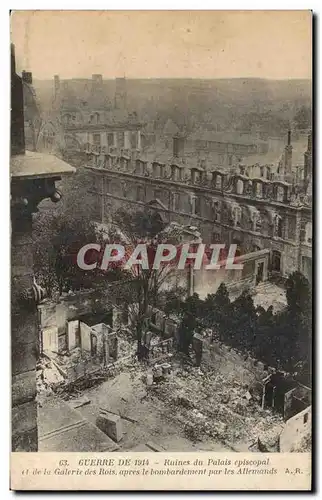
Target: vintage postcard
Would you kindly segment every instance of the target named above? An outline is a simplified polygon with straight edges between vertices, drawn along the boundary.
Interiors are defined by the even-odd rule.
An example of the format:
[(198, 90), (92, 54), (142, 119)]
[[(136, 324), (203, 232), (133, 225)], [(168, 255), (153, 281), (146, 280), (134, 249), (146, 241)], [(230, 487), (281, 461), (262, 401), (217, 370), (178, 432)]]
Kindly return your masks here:
[(312, 197), (313, 193), (312, 132), (312, 11), (11, 11), (11, 277), (12, 412), (11, 489), (18, 490), (307, 490), (312, 488), (311, 462), (312, 312)]

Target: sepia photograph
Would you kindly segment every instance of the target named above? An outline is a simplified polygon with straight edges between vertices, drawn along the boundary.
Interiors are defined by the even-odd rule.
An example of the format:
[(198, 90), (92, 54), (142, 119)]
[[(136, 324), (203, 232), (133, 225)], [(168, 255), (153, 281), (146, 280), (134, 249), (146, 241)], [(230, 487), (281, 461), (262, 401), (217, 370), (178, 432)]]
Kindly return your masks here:
[[(163, 489), (168, 480), (170, 489), (189, 489), (205, 476), (205, 489), (215, 489), (214, 479), (226, 482), (222, 489), (232, 489), (236, 478), (236, 489), (273, 489), (285, 481), (285, 489), (310, 489), (312, 360), (313, 133), (312, 104), (312, 10), (256, 11), (73, 11), (19, 10), (10, 12), (11, 48), (10, 222), (11, 226), (11, 407), (12, 475), (21, 490), (48, 479), (48, 489), (59, 489), (60, 481), (70, 481), (69, 489), (84, 489), (85, 479), (102, 481), (92, 488), (110, 489), (114, 475), (127, 490), (131, 481), (134, 489)], [(50, 456), (59, 456), (46, 468)]]

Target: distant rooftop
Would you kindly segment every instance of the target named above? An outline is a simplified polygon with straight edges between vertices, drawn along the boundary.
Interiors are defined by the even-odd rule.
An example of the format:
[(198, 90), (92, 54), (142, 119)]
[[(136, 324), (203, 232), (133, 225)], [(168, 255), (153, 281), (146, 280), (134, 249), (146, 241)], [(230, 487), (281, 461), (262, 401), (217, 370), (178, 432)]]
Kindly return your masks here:
[(282, 155), (283, 151), (284, 150), (282, 150), (278, 152), (272, 151), (270, 151), (264, 154), (256, 154), (244, 157), (241, 162), (241, 164), (246, 166), (261, 165), (261, 166), (266, 165), (270, 166), (273, 165), (277, 165)]
[(192, 133), (187, 139), (191, 141), (196, 141), (198, 140), (212, 142), (224, 143), (245, 145), (266, 144), (266, 141), (261, 140), (256, 137), (251, 136), (247, 134), (242, 134), (231, 132), (223, 132), (202, 131)]

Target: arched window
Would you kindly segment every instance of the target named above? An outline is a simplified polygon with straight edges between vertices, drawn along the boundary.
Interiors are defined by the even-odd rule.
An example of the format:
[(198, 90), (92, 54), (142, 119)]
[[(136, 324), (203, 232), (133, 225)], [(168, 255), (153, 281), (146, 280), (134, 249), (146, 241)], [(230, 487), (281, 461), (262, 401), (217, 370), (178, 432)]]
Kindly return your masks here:
[(122, 190), (122, 195), (125, 199), (127, 197), (128, 191), (128, 187), (126, 183), (126, 182), (123, 181), (121, 184)]
[(240, 226), (241, 222), (241, 218), (242, 212), (240, 207), (235, 207), (233, 213), (234, 225), (238, 227)]
[(256, 211), (253, 215), (253, 230), (256, 232), (261, 232), (262, 228), (262, 221), (261, 216), (259, 212), (260, 211)]
[(136, 197), (137, 201), (143, 201), (141, 202), (145, 201), (145, 191), (143, 187), (141, 186), (137, 186), (137, 191), (136, 195), (137, 195)]
[(135, 171), (136, 175), (140, 175), (140, 176), (144, 175), (144, 165), (142, 161), (138, 159), (137, 161), (136, 159)]
[(305, 242), (311, 244), (312, 242), (312, 223), (310, 222), (308, 222), (305, 227)]
[(70, 124), (71, 120), (71, 115), (67, 113), (67, 115), (66, 113), (63, 117), (63, 123), (67, 125)]
[(278, 251), (273, 251), (272, 254), (272, 271), (279, 272), (281, 271), (281, 253)]
[(282, 218), (278, 215), (276, 215), (275, 218), (275, 236), (283, 238), (283, 222)]
[(216, 189), (222, 189), (222, 176), (219, 174), (217, 174), (216, 177)]
[(242, 180), (240, 179), (238, 179), (236, 184), (236, 188), (237, 194), (243, 194), (244, 184)]
[(219, 222), (221, 221), (221, 217), (220, 202), (218, 201), (214, 201), (213, 200), (212, 205), (213, 218), (215, 222)]
[(108, 145), (109, 147), (113, 147), (114, 145), (114, 136), (113, 132), (109, 132), (111, 133), (108, 133), (107, 138)]
[(241, 241), (238, 239), (236, 238), (232, 240), (232, 244), (237, 246), (235, 254), (236, 256), (240, 256), (242, 252), (241, 247)]
[(278, 186), (277, 189), (277, 201), (282, 202), (284, 201), (284, 188), (282, 186)]
[(93, 144), (96, 146), (100, 146), (101, 144), (101, 134), (99, 133), (94, 133), (92, 137), (93, 137)]
[(98, 124), (100, 121), (100, 116), (98, 112), (93, 113), (90, 117), (90, 123), (94, 124)]
[(256, 185), (256, 196), (260, 198), (262, 198), (263, 192), (263, 187), (261, 182), (257, 182)]
[(176, 181), (180, 180), (181, 172), (180, 168), (178, 166), (174, 165), (172, 165), (171, 168), (171, 174), (172, 180)]
[(91, 356), (95, 357), (96, 355), (97, 357), (97, 336), (95, 334), (91, 333), (90, 337), (91, 351)]
[[(175, 211), (179, 210), (179, 193), (172, 193), (172, 210)], [(160, 199), (160, 196), (159, 197)]]

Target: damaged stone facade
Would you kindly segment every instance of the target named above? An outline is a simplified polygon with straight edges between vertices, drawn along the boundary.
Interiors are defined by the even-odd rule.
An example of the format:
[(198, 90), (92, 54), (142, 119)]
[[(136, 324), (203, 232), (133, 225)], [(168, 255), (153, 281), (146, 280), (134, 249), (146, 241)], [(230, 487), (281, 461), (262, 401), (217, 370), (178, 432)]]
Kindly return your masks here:
[(288, 420), (279, 438), (279, 450), (281, 453), (292, 452), (301, 452), (310, 451), (311, 447), (311, 436), (312, 414), (312, 408), (309, 406)]
[[(96, 148), (86, 151), (89, 176), (88, 191), (93, 203), (93, 217), (97, 222), (109, 223), (112, 212), (119, 208), (133, 210), (151, 209), (158, 212), (166, 223), (174, 221), (185, 226), (193, 226), (198, 228), (205, 243), (214, 243), (237, 244), (242, 254), (265, 249), (270, 250), (270, 260), (269, 273), (284, 277), (296, 270), (300, 270), (310, 279), (311, 275), (312, 223), (312, 193), (309, 188), (312, 175), (312, 145), (309, 137), (305, 160), (306, 166), (306, 178), (301, 185), (296, 183), (296, 176), (287, 179), (270, 180), (265, 177), (255, 178), (218, 169), (207, 170), (186, 163), (184, 155), (174, 154), (170, 162), (166, 164), (155, 162), (149, 165), (145, 160), (135, 157), (126, 160), (120, 156), (113, 158), (110, 154)], [(174, 137), (174, 144), (181, 139)]]
[(114, 102), (106, 98), (106, 86), (101, 74), (93, 74), (92, 79), (79, 81), (75, 80), (61, 80), (58, 74), (54, 76), (53, 87), (54, 96), (49, 115), (42, 125), (37, 142), (37, 150), (55, 152), (59, 151), (69, 154), (93, 147), (100, 148), (114, 157), (116, 150), (121, 150), (125, 162), (130, 155), (130, 151), (139, 153), (141, 149), (141, 130), (143, 126), (135, 113), (129, 113), (126, 108), (126, 78), (116, 78), (114, 84), (115, 89), (114, 96)]

